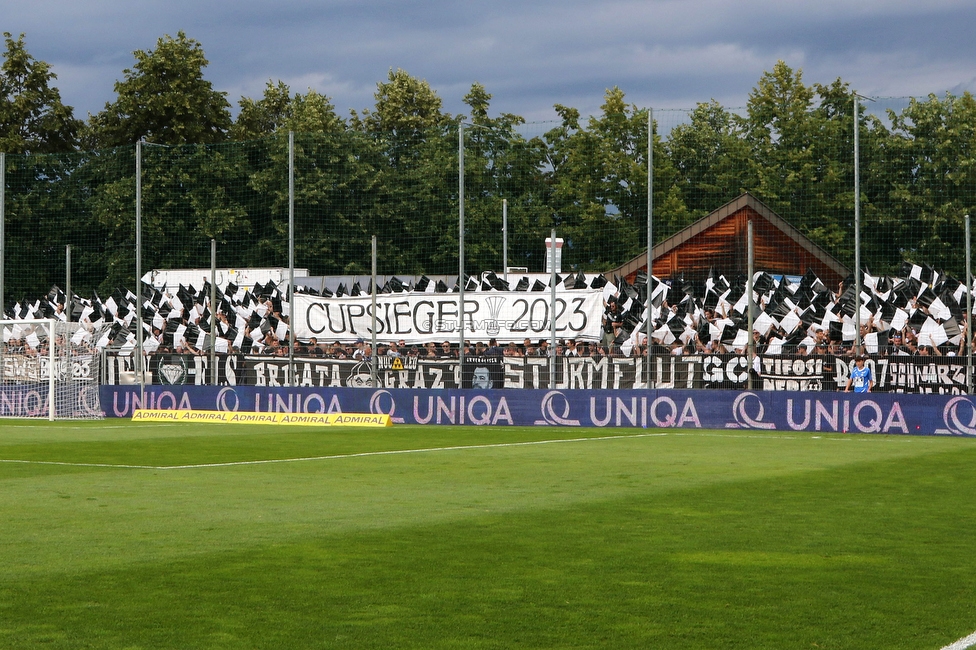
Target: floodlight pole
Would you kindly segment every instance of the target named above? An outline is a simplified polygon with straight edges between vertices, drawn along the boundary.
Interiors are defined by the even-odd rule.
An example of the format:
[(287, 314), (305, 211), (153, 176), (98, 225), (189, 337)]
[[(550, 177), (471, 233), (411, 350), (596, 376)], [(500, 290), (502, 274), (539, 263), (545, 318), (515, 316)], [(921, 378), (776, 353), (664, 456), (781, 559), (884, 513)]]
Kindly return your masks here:
[(5, 171), (6, 170), (5, 157), (6, 153), (0, 152), (0, 317), (2, 317), (3, 306), (4, 302), (4, 261), (5, 239)]
[(646, 263), (647, 267), (646, 280), (646, 302), (647, 314), (645, 326), (646, 330), (646, 343), (645, 352), (647, 371), (647, 388), (651, 389), (652, 385), (651, 378), (651, 337), (653, 330), (652, 278), (653, 274), (653, 137), (654, 133), (653, 124), (653, 108), (649, 108), (648, 112), (647, 189), (647, 246)]
[(211, 238), (211, 286), (210, 307), (211, 311), (210, 326), (210, 351), (211, 381), (213, 386), (218, 386), (218, 373), (216, 355), (216, 345), (217, 311), (218, 307), (217, 302), (216, 263), (216, 240)]
[(378, 291), (377, 280), (377, 238), (375, 234), (371, 237), (371, 302), (372, 306), (371, 325), (371, 343), (372, 349), (370, 357), (370, 376), (371, 386), (374, 390), (378, 387), (377, 382), (377, 368), (378, 362), (376, 358), (377, 352), (377, 295)]
[(6, 184), (5, 179), (5, 172), (6, 168), (5, 159), (6, 154), (0, 151), (0, 317), (2, 314), (4, 299), (4, 261), (5, 239), (5, 188)]
[(556, 358), (557, 354), (556, 345), (556, 280), (557, 276), (556, 269), (556, 254), (557, 250), (556, 233), (556, 228), (551, 228), (551, 241), (550, 252), (551, 266), (550, 289), (551, 296), (550, 319), (551, 328), (550, 333), (550, 389), (554, 389), (556, 384)]
[(135, 265), (135, 280), (137, 292), (138, 307), (136, 311), (136, 321), (137, 355), (134, 368), (139, 377), (140, 395), (140, 405), (145, 406), (145, 380), (143, 366), (144, 359), (142, 307), (141, 269), (142, 263), (141, 255), (142, 243), (142, 149), (143, 141), (139, 139), (136, 143), (135, 215), (136, 225), (135, 241), (136, 246)]
[(289, 386), (296, 386), (295, 377), (294, 352), (295, 345), (294, 320), (294, 246), (295, 242), (294, 231), (294, 207), (295, 185), (294, 148), (294, 131), (289, 131), (288, 145), (289, 185), (288, 211), (289, 215), (289, 283), (287, 293), (289, 304)]
[(860, 330), (861, 320), (860, 305), (861, 295), (861, 258), (860, 235), (860, 184), (859, 161), (859, 107), (858, 96), (855, 92), (853, 97), (854, 115), (854, 186), (855, 245), (855, 355), (860, 355), (862, 351), (861, 347), (862, 343)]
[(458, 149), (459, 161), (458, 165), (459, 173), (459, 274), (458, 282), (459, 288), (459, 350), (458, 363), (459, 373), (458, 380), (459, 386), (463, 386), (464, 343), (465, 337), (464, 309), (465, 293), (464, 254), (464, 210), (465, 204), (464, 189), (464, 124), (459, 124), (459, 136)]
[(508, 209), (507, 199), (503, 199), (502, 210), (503, 255), (503, 277), (506, 282), (508, 281), (508, 239), (507, 216), (507, 207)]
[(755, 255), (754, 240), (754, 226), (753, 221), (750, 217), (747, 222), (747, 326), (748, 330), (747, 347), (747, 357), (749, 366), (747, 386), (749, 390), (753, 390), (753, 372), (756, 352), (754, 335), (753, 331), (754, 323), (753, 312), (755, 303), (754, 296)]
[[(69, 243), (66, 247), (66, 266), (65, 287), (66, 301), (65, 305), (66, 313), (66, 322), (71, 322), (71, 311), (72, 307), (71, 292), (71, 246)], [(141, 310), (141, 290), (138, 298), (137, 296), (137, 304)]]
[(966, 378), (967, 394), (972, 394), (972, 384), (973, 380), (972, 373), (972, 343), (973, 339), (972, 326), (972, 283), (971, 260), (971, 241), (970, 214), (964, 216), (965, 226), (965, 235), (966, 291), (966, 317), (964, 322), (966, 330), (965, 339), (966, 350), (967, 370)]

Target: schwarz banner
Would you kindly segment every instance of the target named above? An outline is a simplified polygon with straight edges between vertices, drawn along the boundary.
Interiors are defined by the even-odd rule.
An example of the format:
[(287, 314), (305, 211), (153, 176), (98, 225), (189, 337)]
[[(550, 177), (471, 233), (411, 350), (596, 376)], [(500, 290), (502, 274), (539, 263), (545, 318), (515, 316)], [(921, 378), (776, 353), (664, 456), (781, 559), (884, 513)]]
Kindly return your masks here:
[[(487, 341), (493, 337), (502, 343), (521, 342), (525, 339), (550, 338), (551, 295), (543, 292), (473, 292), (465, 295), (464, 316), (465, 337), (473, 341)], [(384, 341), (404, 339), (408, 345), (456, 339), (460, 326), (458, 293), (428, 294), (379, 294), (376, 311), (377, 333)], [(293, 307), (295, 336), (301, 339), (316, 337), (320, 340), (351, 342), (358, 338), (369, 339), (372, 335), (372, 300), (371, 296), (332, 298), (295, 294)], [(557, 290), (555, 309), (557, 337), (596, 342), (602, 338), (603, 294), (602, 289)]]
[(701, 429), (720, 429), (976, 436), (976, 400), (968, 396), (794, 392), (655, 390), (628, 393), (606, 390), (576, 391), (550, 390), (499, 390), (327, 389), (301, 388), (281, 389), (246, 387), (148, 386), (143, 401), (137, 387), (102, 386), (101, 403), (108, 416), (130, 417), (137, 408), (272, 413), (367, 413), (389, 415), (394, 424), (419, 424), (618, 427)]

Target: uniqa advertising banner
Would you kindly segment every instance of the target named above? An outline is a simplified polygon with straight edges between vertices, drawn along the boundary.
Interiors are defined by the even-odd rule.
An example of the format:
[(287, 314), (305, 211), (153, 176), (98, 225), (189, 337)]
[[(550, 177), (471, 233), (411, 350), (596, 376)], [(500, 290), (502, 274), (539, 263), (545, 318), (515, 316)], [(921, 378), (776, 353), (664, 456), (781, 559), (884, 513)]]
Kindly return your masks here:
[(102, 386), (100, 403), (108, 416), (129, 417), (137, 408), (272, 413), (368, 413), (389, 415), (394, 424), (418, 424), (620, 427), (664, 429), (714, 429), (855, 433), (922, 434), (976, 436), (976, 400), (967, 396), (853, 393), (656, 390), (624, 392), (608, 390), (480, 390), (350, 389), (166, 386), (148, 386), (143, 399), (137, 386)]
[[(557, 290), (554, 311), (551, 296), (548, 292), (505, 292), (467, 293), (464, 299), (464, 330), (466, 339), (486, 342), (493, 338), (502, 343), (549, 338), (551, 314), (555, 311), (556, 337), (596, 342), (602, 338), (603, 294), (602, 289)], [(376, 318), (377, 335), (382, 342), (403, 339), (408, 345), (456, 339), (460, 330), (459, 294), (450, 293), (440, 294), (394, 294), (377, 295)], [(371, 296), (332, 298), (295, 294), (293, 307), (295, 336), (300, 339), (316, 338), (327, 341), (351, 342), (359, 338), (369, 340), (372, 335), (373, 309)]]

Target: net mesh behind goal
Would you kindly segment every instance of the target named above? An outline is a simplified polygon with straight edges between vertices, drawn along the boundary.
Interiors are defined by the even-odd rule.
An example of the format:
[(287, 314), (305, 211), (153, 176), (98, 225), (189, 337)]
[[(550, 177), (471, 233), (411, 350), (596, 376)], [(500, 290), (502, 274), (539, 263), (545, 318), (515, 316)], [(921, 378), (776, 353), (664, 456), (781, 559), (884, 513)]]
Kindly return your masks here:
[(48, 319), (34, 320), (0, 321), (0, 334), (3, 340), (0, 349), (0, 416), (57, 419), (93, 419), (103, 417), (99, 396), (99, 368), (98, 357), (92, 346), (91, 333), (78, 324)]

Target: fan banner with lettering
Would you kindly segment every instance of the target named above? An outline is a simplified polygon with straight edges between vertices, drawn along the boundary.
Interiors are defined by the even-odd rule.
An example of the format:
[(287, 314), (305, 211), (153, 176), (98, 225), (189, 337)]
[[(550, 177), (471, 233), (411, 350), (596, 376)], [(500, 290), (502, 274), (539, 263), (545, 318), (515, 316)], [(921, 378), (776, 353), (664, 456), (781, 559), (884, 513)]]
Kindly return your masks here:
[[(547, 292), (486, 292), (465, 294), (465, 338), (474, 341), (487, 341), (493, 338), (502, 343), (550, 338), (551, 295)], [(376, 299), (377, 335), (382, 341), (403, 340), (409, 345), (456, 339), (460, 329), (459, 294), (380, 294)], [(301, 340), (315, 337), (321, 341), (352, 342), (359, 338), (368, 340), (372, 335), (372, 296), (332, 298), (295, 294), (294, 299), (294, 335)], [(599, 289), (557, 291), (555, 304), (557, 338), (596, 342), (602, 338), (603, 291)]]

